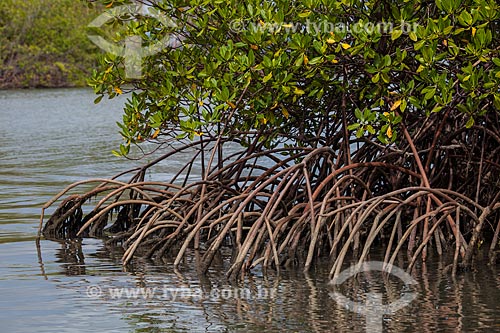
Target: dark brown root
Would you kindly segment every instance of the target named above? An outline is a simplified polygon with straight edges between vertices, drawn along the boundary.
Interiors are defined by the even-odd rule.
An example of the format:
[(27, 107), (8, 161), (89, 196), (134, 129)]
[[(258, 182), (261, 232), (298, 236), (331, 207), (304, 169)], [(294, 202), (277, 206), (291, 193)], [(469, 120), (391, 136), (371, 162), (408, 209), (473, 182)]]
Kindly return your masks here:
[[(408, 269), (412, 268), (419, 257), (426, 261), (429, 252), (452, 252), (453, 273), (459, 265), (469, 268), (481, 242), (491, 242), (489, 249), (490, 257), (494, 257), (500, 229), (500, 160), (498, 131), (480, 127), (448, 133), (436, 139), (433, 133), (421, 131), (413, 139), (403, 126), (407, 146), (382, 148), (372, 141), (350, 142), (359, 145), (347, 159), (341, 143), (321, 148), (302, 147), (265, 149), (258, 143), (221, 159), (214, 156), (229, 144), (217, 139), (208, 147), (207, 141), (188, 144), (143, 167), (120, 175), (133, 174), (129, 181), (97, 179), (72, 184), (43, 207), (40, 225), (42, 229), (44, 211), (74, 188), (91, 182), (99, 183), (93, 190), (82, 195), (71, 195), (62, 201), (43, 228), (43, 235), (48, 238), (103, 237), (124, 247), (123, 263), (127, 264), (136, 254), (151, 257), (173, 256), (175, 269), (180, 265), (189, 248), (199, 249), (203, 253), (199, 263), (199, 272), (206, 273), (218, 253), (227, 246), (232, 249), (228, 277), (235, 278), (257, 266), (278, 269), (298, 263), (308, 271), (318, 257), (332, 258), (331, 277), (339, 274), (348, 255), (355, 256), (360, 262), (368, 259), (372, 246), (385, 246), (385, 263), (392, 264), (404, 248), (408, 254)], [(197, 154), (168, 182), (146, 182), (144, 177), (148, 168), (185, 149), (198, 148)], [(190, 181), (193, 164), (207, 156), (201, 181)], [(88, 206), (89, 200), (94, 197), (101, 198), (96, 205)], [(483, 143), (476, 148), (470, 145), (471, 140)], [(260, 132), (253, 142), (260, 141)], [(87, 205), (91, 211), (83, 213)]]

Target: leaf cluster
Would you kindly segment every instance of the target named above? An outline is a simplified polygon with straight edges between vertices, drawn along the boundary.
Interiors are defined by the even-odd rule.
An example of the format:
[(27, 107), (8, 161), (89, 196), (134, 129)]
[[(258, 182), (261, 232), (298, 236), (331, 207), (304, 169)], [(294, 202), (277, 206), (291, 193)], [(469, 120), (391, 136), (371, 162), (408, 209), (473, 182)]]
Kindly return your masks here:
[[(120, 153), (127, 154), (129, 144), (165, 138), (183, 139), (209, 135), (240, 136), (242, 144), (249, 144), (241, 134), (265, 133), (265, 144), (269, 147), (281, 142), (300, 145), (332, 145), (330, 139), (345, 126), (357, 137), (376, 138), (385, 145), (397, 141), (400, 122), (420, 121), (434, 113), (451, 112), (463, 115), (464, 126), (470, 127), (488, 112), (500, 111), (499, 6), (495, 0), (444, 0), (426, 1), (354, 0), (256, 1), (160, 0), (147, 2), (146, 8), (156, 10), (176, 24), (166, 26), (149, 14), (114, 21), (109, 24), (121, 24), (120, 34), (140, 35), (145, 46), (170, 36), (169, 43), (159, 52), (143, 59), (141, 80), (126, 78), (123, 58), (109, 54), (103, 57), (101, 69), (94, 72), (90, 84), (101, 97), (106, 94), (112, 97), (123, 91), (132, 92), (120, 126), (125, 142)], [(131, 3), (125, 1), (101, 1), (109, 7)]]

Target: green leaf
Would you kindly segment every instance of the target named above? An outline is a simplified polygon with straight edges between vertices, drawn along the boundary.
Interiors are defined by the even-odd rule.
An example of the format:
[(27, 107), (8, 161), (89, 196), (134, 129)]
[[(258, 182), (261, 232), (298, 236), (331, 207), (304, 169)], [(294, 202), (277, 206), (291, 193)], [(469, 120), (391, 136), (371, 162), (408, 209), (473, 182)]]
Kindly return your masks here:
[(309, 65), (314, 65), (319, 63), (323, 61), (323, 57), (316, 57), (314, 58), (309, 61)]
[(385, 135), (386, 134), (383, 134), (382, 130), (377, 137), (380, 142), (384, 144), (388, 144), (388, 141)]
[(354, 123), (349, 125), (348, 125), (347, 129), (351, 131), (352, 130), (356, 129), (360, 127), (360, 124), (358, 123)]
[(459, 104), (455, 107), (457, 107), (457, 109), (463, 113), (469, 113), (469, 112), (468, 108), (464, 105), (463, 104)]
[(294, 64), (296, 67), (300, 67), (303, 63), (304, 59), (304, 55), (302, 54), (300, 54), (297, 58)]
[(473, 22), (473, 20), (472, 16), (467, 10), (463, 10), (461, 14), (459, 16), (459, 21), (462, 25), (471, 26)]
[(128, 145), (121, 144), (120, 147), (120, 152), (122, 156), (124, 156), (128, 155), (130, 149), (130, 145), (126, 144)]
[(360, 112), (362, 111), (358, 108), (355, 109), (355, 114), (356, 118), (360, 120), (364, 120), (363, 112)]
[(432, 88), (427, 88), (422, 91), (424, 94), (425, 92), (424, 99), (427, 100), (432, 99), (436, 92), (436, 88), (434, 87), (430, 87)]
[(405, 99), (404, 98), (401, 102), (400, 108), (401, 112), (404, 112), (407, 106), (407, 100)]
[(470, 117), (467, 122), (466, 124), (466, 128), (471, 128), (474, 124), (474, 118), (472, 117)]
[(494, 87), (497, 87), (498, 86), (497, 83), (493, 82), (488, 82), (486, 83), (482, 86), (486, 89), (490, 89)]
[(494, 106), (498, 109), (496, 110), (500, 110), (500, 95), (495, 94), (494, 97), (494, 102), (493, 100)]
[(442, 106), (437, 106), (433, 108), (431, 112), (432, 113), (436, 113), (440, 112), (443, 108)]
[(424, 46), (425, 40), (421, 40), (417, 42), (414, 45), (414, 49), (417, 50), (421, 49)]
[(255, 62), (255, 56), (253, 50), (250, 49), (248, 53), (248, 57), (249, 65), (252, 66)]
[(98, 96), (94, 101), (94, 104), (97, 104), (103, 99), (104, 95), (102, 95)]
[(387, 73), (381, 73), (381, 77), (384, 82), (388, 84), (389, 82), (390, 84), (390, 79)]

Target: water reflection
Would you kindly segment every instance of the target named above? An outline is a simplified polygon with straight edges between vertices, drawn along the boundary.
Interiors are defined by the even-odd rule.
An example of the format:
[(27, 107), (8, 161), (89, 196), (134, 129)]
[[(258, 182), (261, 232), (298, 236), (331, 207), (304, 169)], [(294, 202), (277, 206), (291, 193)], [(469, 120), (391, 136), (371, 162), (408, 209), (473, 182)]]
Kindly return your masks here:
[(62, 243), (61, 249), (58, 250), (56, 254), (57, 259), (56, 262), (59, 263), (65, 275), (69, 276), (80, 275), (85, 275), (86, 273), (83, 250), (82, 249), (82, 241), (77, 239), (78, 240), (71, 240), (63, 242)]
[[(198, 276), (195, 269), (196, 256), (193, 252), (187, 259), (182, 272), (175, 272), (171, 262), (160, 263), (149, 260), (136, 260), (125, 271), (117, 271), (122, 250), (100, 244), (91, 254), (80, 241), (63, 242), (55, 253), (56, 261), (59, 265), (59, 272), (67, 276), (81, 275), (86, 278), (77, 283), (68, 284), (61, 278), (48, 280), (60, 287), (76, 290), (84, 310), (88, 302), (108, 313), (118, 313), (134, 332), (140, 332), (262, 332), (365, 332), (365, 318), (342, 307), (331, 297), (332, 287), (328, 278), (329, 267), (326, 263), (318, 266), (314, 272), (306, 275), (299, 270), (286, 270), (279, 276), (272, 274), (252, 274), (242, 282), (231, 284), (225, 278), (222, 266), (211, 270), (208, 276)], [(496, 267), (487, 266), (483, 269), (460, 274), (455, 278), (437, 261), (431, 264), (422, 264), (414, 270), (412, 276), (418, 283), (411, 289), (419, 295), (416, 300), (394, 314), (383, 318), (384, 332), (414, 332), (417, 327), (420, 332), (479, 332), (500, 329), (499, 309), (500, 289), (500, 277)], [(383, 303), (387, 304), (399, 299), (405, 291), (403, 283), (398, 278), (383, 276), (381, 272), (371, 271), (347, 280), (340, 288), (349, 299), (364, 304), (368, 292), (383, 294)], [(99, 295), (89, 294), (93, 287), (99, 288)]]

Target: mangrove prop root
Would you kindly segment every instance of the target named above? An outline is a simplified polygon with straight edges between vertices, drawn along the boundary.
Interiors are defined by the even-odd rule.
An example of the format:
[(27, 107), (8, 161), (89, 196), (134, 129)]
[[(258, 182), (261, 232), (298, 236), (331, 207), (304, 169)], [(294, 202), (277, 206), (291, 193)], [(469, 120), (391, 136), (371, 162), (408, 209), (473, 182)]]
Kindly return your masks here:
[[(426, 129), (439, 128), (438, 133), (423, 129), (411, 137), (417, 126), (402, 127), (406, 142), (386, 148), (368, 140), (350, 140), (348, 145), (342, 142), (348, 136), (338, 137), (339, 142), (326, 146), (264, 148), (259, 144), (260, 131), (248, 147), (226, 154), (229, 139), (203, 140), (176, 149), (146, 165), (120, 174), (119, 179), (130, 177), (128, 181), (113, 179), (93, 179), (72, 184), (58, 194), (43, 207), (39, 232), (48, 238), (101, 237), (124, 247), (123, 263), (128, 263), (135, 256), (175, 258), (173, 267), (178, 268), (190, 247), (202, 251), (198, 269), (203, 273), (207, 272), (214, 258), (225, 247), (231, 248), (228, 278), (238, 278), (257, 265), (278, 270), (283, 266), (299, 264), (307, 271), (320, 256), (331, 258), (331, 278), (340, 273), (349, 254), (360, 262), (367, 259), (373, 246), (384, 246), (384, 262), (392, 264), (399, 253), (408, 253), (408, 269), (412, 268), (419, 257), (425, 260), (431, 250), (439, 256), (449, 250), (454, 274), (459, 267), (469, 268), (484, 241), (491, 257), (495, 257), (500, 229), (500, 133), (493, 125), (487, 128), (475, 126), (467, 130), (448, 131), (445, 125), (458, 120), (450, 116), (443, 120), (431, 119)], [(167, 162), (178, 153), (190, 149), (195, 151), (194, 157), (167, 181), (144, 181), (145, 175), (154, 164)], [(204, 158), (201, 179), (192, 175), (193, 166)], [(59, 200), (59, 204), (44, 225), (44, 212)], [(97, 184), (92, 190), (79, 194), (70, 193), (92, 183)], [(358, 143), (358, 149), (344, 149)], [(474, 147), (470, 142), (481, 142)]]

